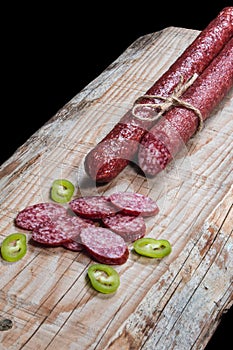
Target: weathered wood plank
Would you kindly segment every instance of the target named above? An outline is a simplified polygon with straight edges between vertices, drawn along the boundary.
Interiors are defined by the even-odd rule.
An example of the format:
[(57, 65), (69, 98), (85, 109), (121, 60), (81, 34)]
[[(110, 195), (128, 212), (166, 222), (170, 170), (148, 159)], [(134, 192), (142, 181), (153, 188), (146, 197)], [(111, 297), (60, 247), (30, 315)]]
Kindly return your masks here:
[(183, 150), (164, 172), (153, 179), (146, 179), (137, 173), (134, 167), (129, 166), (114, 180), (109, 184), (97, 187), (87, 178), (83, 168), (83, 161), (86, 154), (112, 127), (132, 105), (136, 98), (145, 92), (197, 35), (199, 31), (170, 27), (162, 31), (140, 38), (134, 43), (98, 77), (63, 107), (0, 167), (1, 240), (12, 231), (18, 230), (13, 223), (18, 211), (31, 204), (49, 200), (49, 190), (53, 179), (63, 177), (70, 179), (76, 186), (79, 195), (108, 193), (127, 190), (147, 194), (157, 200), (160, 210), (157, 216), (146, 220), (147, 234), (152, 237), (169, 239), (173, 246), (172, 254), (161, 260), (153, 260), (138, 256), (130, 249), (130, 257), (126, 264), (116, 267), (121, 277), (121, 286), (115, 295), (100, 295), (91, 288), (86, 277), (87, 268), (92, 261), (85, 254), (72, 252), (60, 247), (47, 249), (30, 244), (26, 256), (19, 262), (10, 265), (1, 260), (0, 297), (0, 316), (12, 319), (14, 323), (13, 330), (0, 333), (0, 341), (3, 350), (57, 349), (128, 349), (132, 350), (171, 349), (187, 350), (204, 348), (217, 326), (223, 312), (230, 308), (233, 298), (233, 239), (232, 235), (233, 197), (232, 189), (233, 177), (233, 122), (232, 118), (233, 102), (233, 91), (229, 94), (206, 122), (203, 131), (191, 139)]

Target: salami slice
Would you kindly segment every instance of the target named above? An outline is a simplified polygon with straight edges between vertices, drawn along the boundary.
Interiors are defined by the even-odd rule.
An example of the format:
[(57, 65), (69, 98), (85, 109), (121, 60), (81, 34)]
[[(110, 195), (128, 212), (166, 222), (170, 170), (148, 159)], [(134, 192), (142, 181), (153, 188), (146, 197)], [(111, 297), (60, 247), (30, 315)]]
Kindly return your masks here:
[(138, 193), (124, 192), (126, 193), (120, 192), (116, 193), (113, 193), (113, 194), (109, 196), (110, 201), (117, 207), (118, 207), (121, 212), (128, 215), (134, 215), (151, 216), (156, 215), (159, 211), (159, 209), (155, 201), (149, 197), (143, 195)]
[(61, 245), (65, 248), (69, 250), (70, 250), (74, 251), (79, 252), (83, 250), (83, 245), (75, 241), (68, 241), (70, 242), (65, 242)]
[(56, 226), (55, 222), (47, 221), (49, 222), (43, 222), (40, 226), (35, 228), (32, 233), (31, 239), (39, 243), (52, 246), (59, 246), (68, 241), (69, 241), (67, 234), (63, 232)]
[(106, 227), (123, 237), (124, 240), (129, 243), (133, 242), (138, 239), (143, 237), (145, 235), (146, 231), (146, 226), (144, 218), (141, 216), (132, 216), (126, 215), (119, 213), (116, 214), (116, 215), (108, 217), (103, 218), (102, 221), (105, 226)]
[(90, 225), (92, 225), (90, 223), (85, 221), (81, 218), (75, 216), (66, 215), (58, 217), (54, 223), (58, 231), (62, 232), (63, 233), (67, 236), (68, 240), (70, 241), (79, 234), (81, 229)]
[(86, 218), (96, 219), (100, 219), (106, 216), (112, 215), (116, 213), (117, 209), (112, 204), (109, 200), (107, 196), (84, 196), (86, 197), (82, 197), (75, 199), (74, 199), (69, 203), (70, 207), (76, 214)]
[(15, 220), (15, 224), (19, 227), (28, 230), (33, 230), (40, 226), (43, 222), (51, 221), (51, 220), (55, 219), (61, 215), (64, 215), (66, 212), (66, 208), (59, 204), (47, 202), (43, 203), (40, 203), (29, 206), (19, 212)]
[(84, 247), (87, 253), (95, 260), (101, 263), (113, 265), (116, 264), (122, 264), (126, 262), (128, 258), (129, 254), (129, 250), (123, 238), (110, 230), (106, 228), (98, 227), (89, 227), (82, 229), (79, 238), (80, 238), (80, 242)]
[[(33, 230), (32, 239), (38, 242), (43, 243), (47, 245), (62, 245), (66, 242), (70, 248), (71, 247), (71, 243), (74, 243), (81, 231), (81, 229), (85, 227), (94, 225), (94, 223), (92, 224), (88, 221), (79, 217), (66, 214), (55, 218), (43, 223), (39, 226), (38, 226)], [(75, 244), (73, 244), (74, 248)], [(81, 246), (80, 249), (81, 251)]]
[(74, 251), (82, 251), (84, 246), (76, 241), (75, 241), (80, 233), (80, 231), (83, 227), (92, 226), (96, 226), (96, 224), (94, 221), (76, 216), (72, 216), (74, 217), (70, 217), (68, 221), (69, 225), (64, 229), (66, 230), (67, 228), (67, 233), (69, 237), (70, 240), (62, 244), (64, 248)]

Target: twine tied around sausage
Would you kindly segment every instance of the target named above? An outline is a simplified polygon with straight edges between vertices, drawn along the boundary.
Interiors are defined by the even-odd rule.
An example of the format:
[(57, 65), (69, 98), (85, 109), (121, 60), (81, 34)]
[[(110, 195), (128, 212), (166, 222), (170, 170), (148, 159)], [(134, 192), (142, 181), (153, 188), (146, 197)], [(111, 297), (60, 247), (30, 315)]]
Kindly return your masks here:
[[(136, 118), (143, 121), (154, 121), (158, 120), (161, 116), (173, 106), (177, 106), (184, 107), (193, 111), (197, 115), (199, 122), (198, 129), (197, 127), (197, 132), (201, 131), (203, 127), (203, 118), (200, 110), (191, 104), (181, 99), (180, 100), (180, 96), (191, 86), (198, 76), (198, 74), (194, 73), (191, 78), (185, 82), (182, 75), (178, 84), (174, 90), (172, 94), (166, 97), (159, 95), (150, 95), (146, 94), (141, 96), (136, 100), (132, 109), (132, 115)], [(150, 118), (144, 117), (136, 113), (137, 108), (141, 107), (149, 107), (155, 110), (159, 109), (159, 112), (154, 116)], [(142, 99), (150, 99), (154, 100), (156, 99), (161, 100), (161, 102), (147, 103), (138, 103)]]

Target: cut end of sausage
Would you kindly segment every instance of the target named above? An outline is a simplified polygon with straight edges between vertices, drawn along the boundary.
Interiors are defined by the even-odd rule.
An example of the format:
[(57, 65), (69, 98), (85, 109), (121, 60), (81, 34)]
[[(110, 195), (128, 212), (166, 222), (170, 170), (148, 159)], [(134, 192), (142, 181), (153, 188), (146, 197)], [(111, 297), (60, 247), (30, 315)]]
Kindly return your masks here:
[(129, 161), (124, 159), (115, 158), (103, 161), (104, 160), (98, 161), (99, 157), (96, 156), (96, 152), (90, 152), (86, 158), (84, 164), (85, 171), (90, 178), (94, 181), (98, 183), (103, 184), (107, 183), (113, 180), (129, 163)]
[(147, 133), (143, 139), (138, 152), (138, 164), (142, 172), (147, 176), (153, 177), (157, 174), (163, 170), (172, 159), (172, 156), (163, 142), (154, 137), (151, 133)]

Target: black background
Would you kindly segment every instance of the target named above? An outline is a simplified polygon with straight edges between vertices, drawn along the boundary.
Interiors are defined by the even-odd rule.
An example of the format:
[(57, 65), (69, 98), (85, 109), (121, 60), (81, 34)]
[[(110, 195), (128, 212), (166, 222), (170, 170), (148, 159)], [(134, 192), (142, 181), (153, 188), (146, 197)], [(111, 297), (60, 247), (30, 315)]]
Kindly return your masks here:
[[(141, 36), (172, 26), (201, 30), (226, 6), (233, 6), (232, 1), (222, 1), (182, 2), (176, 1), (169, 3), (162, 0), (150, 2), (107, 2), (95, 3), (63, 2), (45, 3), (36, 1), (32, 2), (5, 5), (1, 12), (1, 113), (0, 164), (10, 157), (17, 148), (23, 143), (84, 87), (94, 79), (134, 41)], [(230, 328), (233, 320), (232, 310), (223, 316), (223, 321), (206, 349), (217, 349), (219, 345), (230, 344), (231, 340)]]

